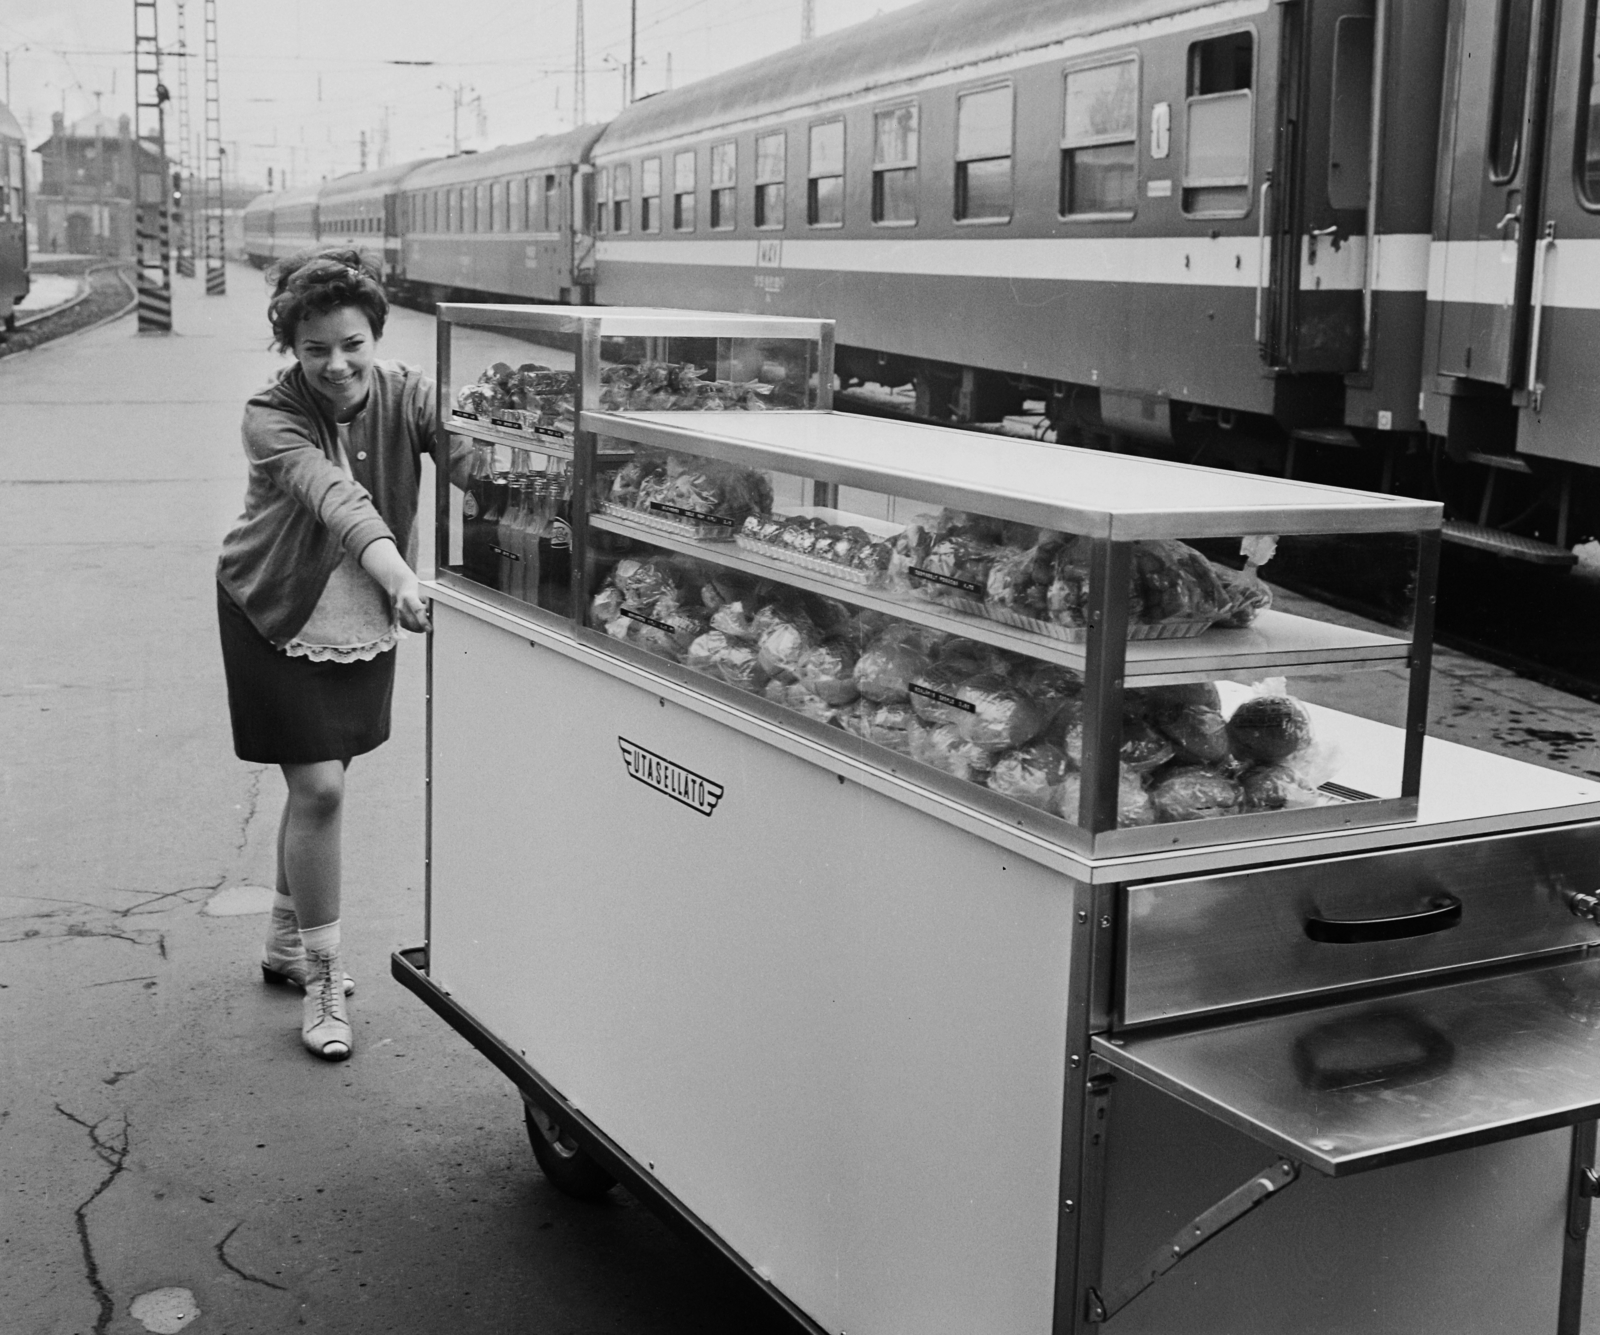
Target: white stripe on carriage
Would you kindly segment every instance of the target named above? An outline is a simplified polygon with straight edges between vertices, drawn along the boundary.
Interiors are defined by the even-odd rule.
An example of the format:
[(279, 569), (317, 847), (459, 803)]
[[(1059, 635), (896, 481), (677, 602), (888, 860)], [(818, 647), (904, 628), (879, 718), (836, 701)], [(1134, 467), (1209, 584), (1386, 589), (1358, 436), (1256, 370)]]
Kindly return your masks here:
[[(759, 267), (782, 270), (1248, 288), (1257, 286), (1261, 254), (1256, 237), (978, 238), (969, 239), (851, 238), (602, 239), (597, 242), (597, 262), (756, 269), (758, 247), (779, 242), (781, 259)], [(1426, 288), (1429, 237), (1425, 234), (1380, 234), (1377, 289), (1390, 292), (1421, 292)], [(1302, 265), (1302, 287), (1315, 288), (1318, 275), (1323, 290), (1361, 290), (1365, 270), (1366, 238), (1348, 238), (1336, 253), (1323, 242), (1315, 269)]]

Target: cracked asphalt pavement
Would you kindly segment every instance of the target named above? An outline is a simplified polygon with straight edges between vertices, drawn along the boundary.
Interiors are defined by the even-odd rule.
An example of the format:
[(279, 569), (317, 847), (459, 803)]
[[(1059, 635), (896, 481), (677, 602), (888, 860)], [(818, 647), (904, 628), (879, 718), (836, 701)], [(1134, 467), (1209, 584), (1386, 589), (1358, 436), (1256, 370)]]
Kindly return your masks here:
[[(0, 362), (0, 561), (8, 576), (0, 611), (0, 1268), (0, 1331), (7, 1335), (140, 1335), (133, 1300), (156, 1291), (189, 1290), (200, 1312), (188, 1332), (589, 1332), (755, 1334), (779, 1329), (765, 1309), (622, 1192), (598, 1207), (567, 1201), (544, 1182), (527, 1147), (519, 1101), (510, 1084), (387, 975), (388, 953), (422, 936), (423, 643), (401, 645), (393, 741), (352, 766), (346, 822), (346, 928), (358, 1049), (343, 1066), (315, 1062), (298, 1045), (299, 994), (262, 986), (257, 961), (267, 919), (240, 887), (269, 887), (282, 777), (233, 758), (216, 636), (212, 572), (219, 538), (237, 512), (245, 478), (237, 432), (244, 399), (272, 370), (260, 275), (235, 266), (226, 298), (206, 299), (196, 281), (178, 280), (173, 337), (136, 336), (131, 319)], [(432, 320), (395, 310), (383, 351), (430, 365)]]

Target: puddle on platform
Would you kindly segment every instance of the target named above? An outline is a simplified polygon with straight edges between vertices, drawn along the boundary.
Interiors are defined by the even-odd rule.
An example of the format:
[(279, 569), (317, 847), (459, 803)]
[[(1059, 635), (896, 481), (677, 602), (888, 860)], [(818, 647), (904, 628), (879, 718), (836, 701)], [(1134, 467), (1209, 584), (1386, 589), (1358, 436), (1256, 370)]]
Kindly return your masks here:
[(137, 1296), (130, 1305), (130, 1314), (149, 1331), (159, 1335), (174, 1335), (196, 1320), (200, 1312), (193, 1294), (187, 1288), (171, 1287), (156, 1290)]
[(239, 916), (266, 913), (270, 911), (275, 891), (268, 887), (247, 884), (227, 886), (214, 893), (205, 903), (202, 912), (210, 916)]

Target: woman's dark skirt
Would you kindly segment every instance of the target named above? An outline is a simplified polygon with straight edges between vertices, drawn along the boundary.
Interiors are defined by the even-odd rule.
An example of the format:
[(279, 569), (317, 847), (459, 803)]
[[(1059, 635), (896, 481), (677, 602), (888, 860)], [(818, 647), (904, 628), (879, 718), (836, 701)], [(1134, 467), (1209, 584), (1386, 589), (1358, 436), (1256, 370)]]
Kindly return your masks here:
[(373, 750), (389, 738), (396, 653), (390, 649), (371, 660), (351, 663), (319, 662), (286, 654), (261, 635), (219, 582), (217, 591), (221, 640), (236, 755), (253, 763), (294, 764), (347, 759)]

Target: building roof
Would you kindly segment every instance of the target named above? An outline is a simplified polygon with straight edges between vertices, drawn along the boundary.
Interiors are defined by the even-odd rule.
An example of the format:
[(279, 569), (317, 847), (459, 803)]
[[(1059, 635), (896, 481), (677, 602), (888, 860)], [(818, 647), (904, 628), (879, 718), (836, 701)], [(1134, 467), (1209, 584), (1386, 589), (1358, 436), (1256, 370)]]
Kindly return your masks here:
[(122, 128), (118, 119), (97, 111), (78, 119), (65, 129), (66, 136), (73, 138), (121, 138)]

